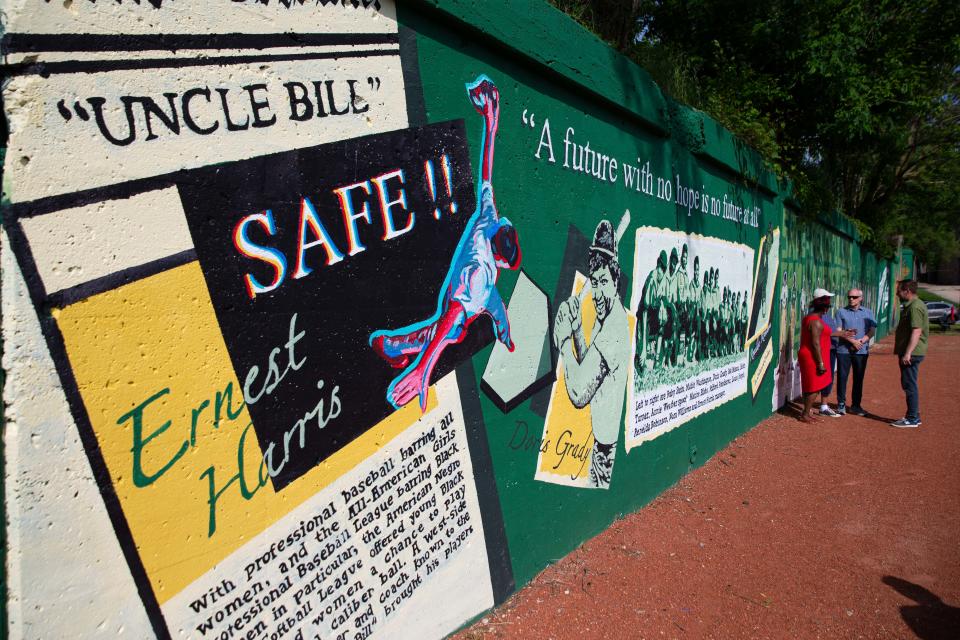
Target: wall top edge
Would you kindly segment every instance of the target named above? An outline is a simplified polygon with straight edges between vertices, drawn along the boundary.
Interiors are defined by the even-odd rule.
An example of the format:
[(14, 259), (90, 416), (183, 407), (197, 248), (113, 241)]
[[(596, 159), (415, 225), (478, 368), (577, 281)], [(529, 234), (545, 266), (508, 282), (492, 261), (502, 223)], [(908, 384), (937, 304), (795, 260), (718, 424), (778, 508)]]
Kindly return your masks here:
[[(500, 45), (552, 70), (567, 80), (639, 118), (644, 125), (665, 136), (678, 137), (677, 127), (689, 129), (690, 123), (678, 125), (677, 111), (681, 111), (686, 120), (698, 120), (700, 146), (691, 150), (698, 155), (709, 158), (747, 179), (772, 196), (779, 195), (778, 181), (759, 153), (706, 114), (665, 95), (646, 70), (612, 48), (568, 16), (543, 0), (489, 0), (479, 3), (468, 0), (411, 0), (408, 5), (420, 10), (442, 15), (449, 20), (466, 25), (497, 41)], [(680, 137), (691, 132), (679, 131)]]
[(769, 194), (775, 196), (780, 194), (781, 190), (777, 177), (769, 167), (761, 154), (744, 141), (739, 138), (706, 113), (697, 111), (703, 122), (704, 147), (700, 154), (711, 157), (736, 173), (742, 175)]
[(670, 132), (665, 97), (646, 71), (613, 49), (568, 16), (542, 0), (515, 1), (507, 0), (490, 0), (480, 3), (469, 0), (412, 0), (404, 4), (416, 10), (463, 24), (498, 42), (501, 46), (553, 71), (567, 80), (638, 117), (644, 125), (662, 134)]

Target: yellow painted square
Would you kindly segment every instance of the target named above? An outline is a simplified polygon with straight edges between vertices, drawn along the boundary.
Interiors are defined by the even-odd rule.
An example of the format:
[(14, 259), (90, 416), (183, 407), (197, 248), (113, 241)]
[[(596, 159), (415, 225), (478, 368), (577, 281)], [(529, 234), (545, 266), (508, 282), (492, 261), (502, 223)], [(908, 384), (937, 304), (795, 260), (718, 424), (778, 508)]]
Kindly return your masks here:
[[(397, 411), (277, 494), (269, 481), (248, 500), (241, 495), (236, 481), (217, 500), (216, 532), (208, 537), (210, 477), (202, 475), (212, 467), (217, 491), (237, 473), (241, 437), (251, 420), (245, 408), (234, 421), (224, 415), (218, 428), (213, 428), (213, 410), (216, 394), (232, 384), (232, 407), (243, 406), (242, 391), (235, 374), (197, 261), (120, 287), (54, 312), (78, 387), (125, 517), (158, 601), (162, 604), (245, 543), (372, 454), (422, 416), (416, 401)], [(170, 420), (170, 426), (144, 446), (142, 467), (147, 475), (157, 474), (187, 444), (186, 452), (149, 486), (138, 487), (133, 483), (132, 420), (117, 423), (123, 415), (164, 389), (170, 390), (143, 409), (144, 438)], [(244, 469), (250, 491), (256, 487), (262, 455), (252, 427), (243, 442)], [(195, 438), (191, 445), (192, 414), (199, 409)], [(436, 392), (430, 390), (428, 411), (436, 407)]]

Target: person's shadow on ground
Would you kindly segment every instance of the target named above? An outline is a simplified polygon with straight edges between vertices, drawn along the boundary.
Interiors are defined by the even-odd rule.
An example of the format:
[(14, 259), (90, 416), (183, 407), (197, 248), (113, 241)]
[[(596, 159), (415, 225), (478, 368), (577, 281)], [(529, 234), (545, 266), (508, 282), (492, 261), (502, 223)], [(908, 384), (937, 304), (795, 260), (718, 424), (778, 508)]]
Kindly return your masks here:
[(918, 638), (922, 640), (955, 640), (960, 629), (960, 608), (947, 605), (939, 597), (922, 586), (889, 575), (882, 578), (883, 582), (918, 604), (901, 606), (900, 611), (902, 618)]
[[(779, 414), (792, 418), (799, 419), (802, 413), (802, 404), (792, 401), (784, 404), (778, 411)], [(852, 418), (860, 417), (864, 419), (882, 423), (887, 426), (891, 423), (900, 418), (894, 417), (885, 417), (868, 412), (863, 416), (855, 416), (852, 414), (846, 414)], [(815, 419), (829, 424), (831, 419), (826, 417), (820, 416), (818, 410), (814, 409), (813, 414)]]
[(860, 416), (865, 419), (880, 422), (884, 424), (889, 426), (892, 422), (898, 420), (900, 417), (885, 417), (868, 412), (866, 416)]

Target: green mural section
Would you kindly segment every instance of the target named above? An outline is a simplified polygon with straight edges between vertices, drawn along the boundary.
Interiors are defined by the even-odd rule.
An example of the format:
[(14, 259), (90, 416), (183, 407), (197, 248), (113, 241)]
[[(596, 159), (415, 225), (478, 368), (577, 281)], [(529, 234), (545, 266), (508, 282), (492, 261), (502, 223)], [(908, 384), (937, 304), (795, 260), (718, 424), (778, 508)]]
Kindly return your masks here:
[[(9, 454), (6, 473), (20, 518), (8, 538), (35, 542), (13, 550), (18, 624), (58, 638), (122, 612), (134, 637), (229, 636), (241, 631), (271, 637), (437, 638), (508, 598), (550, 564), (653, 498), (798, 395), (799, 325), (815, 288), (862, 290), (884, 336), (895, 321), (894, 282), (913, 273), (913, 254), (905, 247), (892, 262), (865, 251), (855, 227), (841, 215), (797, 211), (790, 184), (778, 180), (759, 155), (705, 114), (665, 96), (647, 74), (543, 0), (276, 3), (248, 2), (230, 19), (182, 20), (178, 3), (83, 3), (87, 15), (56, 2), (22, 14), (4, 42), (15, 62), (4, 95), (13, 130), (3, 211), (5, 297), (3, 334), (29, 375), (10, 403), (22, 419), (4, 446), (34, 452), (33, 434), (70, 434), (77, 448), (67, 460)], [(26, 480), (61, 464), (90, 471), (88, 499), (21, 505)], [(89, 550), (90, 567), (57, 566), (72, 555), (39, 553), (61, 543), (47, 523), (69, 522)], [(75, 620), (52, 587), (90, 599), (90, 610)], [(149, 39), (138, 10), (152, 11)], [(119, 608), (111, 595), (125, 589), (132, 594)], [(194, 46), (227, 54), (193, 57)], [(118, 138), (125, 112), (130, 138)], [(54, 404), (66, 417), (51, 423)]]
[[(588, 278), (588, 248), (601, 221), (629, 226), (616, 249), (623, 282), (619, 283), (621, 305), (636, 315), (644, 279), (659, 254), (635, 250), (639, 238), (669, 256), (686, 245), (700, 247), (704, 274), (709, 267), (719, 271), (717, 298), (735, 289), (742, 309), (754, 287), (754, 261), (764, 237), (768, 253), (781, 224), (782, 210), (771, 180), (752, 154), (703, 116), (680, 105), (656, 108), (659, 94), (643, 73), (625, 62), (561, 14), (544, 9), (544, 25), (527, 15), (528, 32), (510, 28), (511, 36), (524, 38), (492, 46), (498, 24), (488, 22), (501, 13), (485, 8), (481, 17), (462, 7), (480, 33), (412, 10), (399, 13), (403, 25), (415, 32), (425, 119), (429, 123), (475, 117), (463, 98), (463, 87), (482, 74), (496, 83), (500, 93), (500, 118), (492, 179), (498, 210), (517, 227), (523, 254), (522, 274), (550, 297), (551, 319), (571, 292), (575, 271)], [(488, 393), (480, 398), (516, 584), (520, 587), (551, 562), (608, 526), (611, 521), (642, 506), (740, 433), (768, 415), (772, 380), (761, 372), (755, 392), (748, 387), (759, 363), (746, 357), (747, 318), (742, 319), (738, 356), (714, 356), (709, 362), (743, 360), (743, 392), (649, 439), (617, 436), (609, 491), (592, 489), (572, 477), (560, 484), (543, 462), (548, 457), (564, 467), (577, 455), (589, 466), (589, 446), (562, 436), (577, 427), (551, 429), (562, 399), (550, 384), (508, 411)], [(568, 72), (575, 65), (590, 57), (575, 52), (599, 47), (610, 61), (598, 75)], [(487, 367), (495, 346), (476, 354), (473, 365), (478, 374)], [(503, 273), (497, 287), (506, 295), (516, 287), (517, 275)], [(693, 349), (694, 338), (676, 329), (673, 338), (682, 349)], [(481, 129), (466, 127), (471, 149), (481, 148)], [(774, 296), (776, 260), (761, 285)], [(769, 318), (756, 332), (771, 337)], [(561, 54), (550, 69), (543, 62), (555, 53)], [(631, 406), (625, 407), (623, 423), (630, 424)], [(693, 311), (677, 311), (676, 323)], [(678, 377), (684, 376), (681, 365), (673, 365)], [(618, 105), (610, 96), (628, 101)]]
[[(851, 229), (842, 230), (832, 225), (827, 217), (816, 220), (808, 219), (789, 209), (785, 212), (781, 286), (788, 291), (787, 312), (792, 317), (802, 318), (815, 288), (822, 287), (837, 294), (836, 304), (843, 304), (842, 295), (851, 288), (860, 288), (864, 294), (863, 305), (875, 312), (878, 322), (878, 338), (883, 337), (890, 329), (891, 309), (894, 303), (892, 282), (896, 279), (894, 265), (863, 249)], [(792, 322), (793, 344), (799, 344), (799, 322)]]
[(800, 393), (800, 382), (796, 359), (800, 341), (801, 320), (806, 314), (814, 289), (822, 287), (836, 294), (834, 310), (846, 302), (845, 293), (853, 287), (863, 291), (863, 305), (873, 311), (878, 323), (876, 339), (884, 337), (893, 328), (895, 307), (896, 262), (882, 259), (863, 248), (857, 231), (849, 221), (837, 215), (806, 216), (788, 205), (784, 214), (784, 233), (781, 243), (781, 274), (779, 285), (778, 353), (772, 409), (776, 410)]
[[(501, 112), (492, 180), (499, 210), (517, 226), (523, 251), (522, 275), (548, 295), (551, 318), (570, 293), (572, 270), (588, 276), (586, 254), (598, 224), (608, 219), (614, 227), (629, 211), (629, 229), (618, 245), (621, 301), (638, 327), (648, 320), (643, 301), (644, 279), (661, 249), (669, 260), (673, 249), (716, 242), (715, 264), (704, 263), (700, 282), (709, 269), (718, 268), (721, 281), (738, 263), (721, 252), (725, 246), (749, 248), (747, 274), (753, 317), (745, 320), (735, 357), (745, 363), (744, 391), (649, 438), (631, 436), (630, 396), (615, 446), (612, 476), (607, 492), (593, 489), (572, 474), (562, 483), (544, 469), (544, 460), (580, 456), (583, 466), (590, 464), (589, 446), (573, 447), (559, 435), (578, 432), (570, 413), (571, 429), (554, 429), (559, 394), (548, 385), (512, 407), (486, 393), (480, 397), (516, 586), (522, 586), (547, 565), (622, 515), (639, 508), (738, 435), (769, 415), (784, 344), (796, 345), (798, 340), (783, 340), (783, 318), (799, 318), (814, 286), (840, 290), (859, 285), (881, 317), (881, 336), (886, 330), (891, 299), (889, 265), (860, 250), (856, 238), (821, 221), (809, 221), (784, 209), (784, 195), (757, 155), (708, 117), (664, 98), (646, 75), (559, 13), (537, 2), (525, 9), (519, 30), (509, 18), (516, 9), (509, 3), (495, 3), (498, 10), (444, 2), (445, 21), (415, 9), (400, 12), (401, 22), (415, 33), (425, 122), (471, 118), (461, 87), (483, 74), (499, 86)], [(677, 329), (679, 348), (699, 350), (701, 337)], [(489, 365), (492, 347), (474, 357), (477, 374)], [(497, 285), (506, 293), (515, 289), (516, 274), (508, 274)], [(467, 127), (470, 147), (480, 148), (480, 130)], [(675, 366), (676, 378), (695, 379), (693, 370)], [(715, 324), (734, 324), (732, 315)], [(638, 364), (635, 338), (632, 364)], [(692, 312), (679, 310), (677, 321)]]

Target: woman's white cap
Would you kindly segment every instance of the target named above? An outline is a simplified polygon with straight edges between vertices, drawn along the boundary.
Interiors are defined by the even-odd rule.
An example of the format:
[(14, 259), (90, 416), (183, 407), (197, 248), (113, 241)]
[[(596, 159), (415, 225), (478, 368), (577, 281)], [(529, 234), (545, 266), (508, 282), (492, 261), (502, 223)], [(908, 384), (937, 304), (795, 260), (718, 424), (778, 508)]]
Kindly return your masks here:
[(836, 295), (822, 288), (816, 288), (813, 293), (813, 299), (817, 299), (823, 297), (833, 297)]

